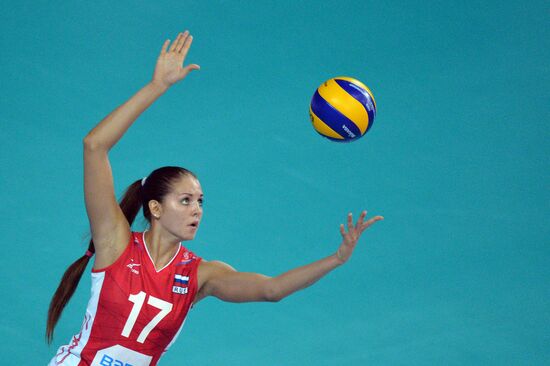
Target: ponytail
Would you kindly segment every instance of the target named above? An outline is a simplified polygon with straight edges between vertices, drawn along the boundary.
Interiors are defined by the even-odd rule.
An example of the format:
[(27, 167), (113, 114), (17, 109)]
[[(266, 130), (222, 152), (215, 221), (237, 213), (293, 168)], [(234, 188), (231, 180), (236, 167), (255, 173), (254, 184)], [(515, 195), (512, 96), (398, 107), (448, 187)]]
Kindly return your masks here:
[[(54, 329), (65, 307), (74, 293), (91, 257), (95, 251), (94, 245), (92, 240), (90, 240), (87, 252), (67, 268), (56, 291), (51, 300), (48, 312), (46, 334), (46, 340), (49, 345), (52, 342)], [(121, 199), (119, 204), (130, 226), (131, 226), (142, 205), (142, 180), (138, 180), (131, 184), (128, 188)]]

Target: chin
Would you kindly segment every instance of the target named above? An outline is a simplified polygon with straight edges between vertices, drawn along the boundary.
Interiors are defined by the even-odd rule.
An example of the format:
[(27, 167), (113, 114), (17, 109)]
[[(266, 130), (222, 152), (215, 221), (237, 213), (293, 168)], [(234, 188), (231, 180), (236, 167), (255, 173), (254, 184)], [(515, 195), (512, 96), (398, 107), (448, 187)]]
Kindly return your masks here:
[(192, 231), (186, 228), (185, 228), (178, 227), (173, 230), (169, 230), (169, 233), (174, 236), (177, 240), (181, 242), (185, 241), (189, 241), (194, 239), (196, 235), (196, 230)]
[(181, 236), (180, 235), (181, 241), (189, 241), (194, 239), (196, 235), (195, 233), (192, 234), (186, 233)]

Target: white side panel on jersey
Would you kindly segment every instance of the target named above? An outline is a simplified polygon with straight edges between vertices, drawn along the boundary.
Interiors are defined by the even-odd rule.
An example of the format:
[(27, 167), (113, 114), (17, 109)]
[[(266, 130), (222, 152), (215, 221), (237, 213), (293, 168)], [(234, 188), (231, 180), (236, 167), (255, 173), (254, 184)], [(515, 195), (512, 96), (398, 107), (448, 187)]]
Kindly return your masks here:
[(50, 362), (48, 366), (57, 366), (61, 365), (66, 366), (77, 366), (80, 361), (80, 354), (87, 343), (90, 335), (95, 317), (97, 312), (97, 308), (102, 287), (104, 280), (104, 276), (105, 272), (100, 272), (96, 273), (92, 272), (91, 287), (91, 297), (88, 303), (84, 320), (80, 333), (72, 337), (71, 344), (60, 347), (56, 355)]
[(114, 366), (120, 365), (143, 366), (149, 366), (152, 359), (152, 357), (148, 356), (127, 348), (120, 345), (115, 345), (97, 352), (90, 366), (107, 366), (105, 365)]

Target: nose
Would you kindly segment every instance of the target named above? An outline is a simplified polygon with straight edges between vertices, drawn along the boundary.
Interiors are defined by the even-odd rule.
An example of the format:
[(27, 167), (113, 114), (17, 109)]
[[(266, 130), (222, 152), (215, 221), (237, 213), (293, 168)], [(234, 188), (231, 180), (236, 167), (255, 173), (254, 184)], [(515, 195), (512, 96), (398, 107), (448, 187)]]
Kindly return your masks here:
[(197, 201), (195, 201), (195, 205), (193, 207), (193, 215), (194, 217), (198, 217), (200, 212), (202, 211), (202, 207), (201, 207), (199, 202)]

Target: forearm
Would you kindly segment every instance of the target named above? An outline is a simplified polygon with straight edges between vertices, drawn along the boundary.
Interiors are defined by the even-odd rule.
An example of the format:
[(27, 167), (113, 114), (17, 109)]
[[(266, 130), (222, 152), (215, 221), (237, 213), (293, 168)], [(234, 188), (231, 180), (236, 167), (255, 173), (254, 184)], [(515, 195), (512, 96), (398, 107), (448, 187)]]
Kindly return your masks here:
[(273, 300), (277, 301), (297, 291), (312, 285), (329, 272), (342, 264), (342, 262), (338, 259), (336, 254), (333, 255), (304, 266), (299, 267), (272, 278), (273, 290)]
[(157, 99), (167, 90), (165, 88), (151, 81), (141, 89), (127, 101), (113, 111), (106, 117), (94, 128), (90, 131), (85, 140), (88, 146), (110, 150), (118, 141), (138, 117), (142, 113)]

